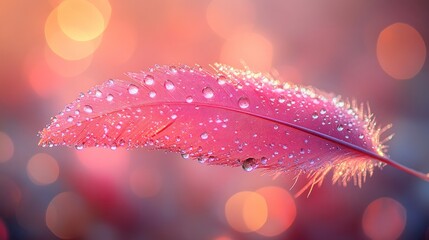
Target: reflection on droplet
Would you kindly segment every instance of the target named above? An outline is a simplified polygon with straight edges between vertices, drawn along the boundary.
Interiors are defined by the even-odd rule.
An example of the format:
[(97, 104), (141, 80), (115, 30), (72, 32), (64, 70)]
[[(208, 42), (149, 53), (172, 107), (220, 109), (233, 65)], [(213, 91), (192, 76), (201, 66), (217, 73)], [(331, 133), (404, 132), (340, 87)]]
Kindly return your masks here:
[(243, 160), (242, 166), (243, 170), (245, 170), (247, 172), (253, 171), (257, 166), (257, 165), (254, 158), (249, 158), (244, 161)]
[(79, 144), (80, 145), (76, 145), (75, 148), (77, 150), (81, 150), (85, 147), (83, 145)]
[(96, 90), (95, 95), (97, 98), (101, 98), (102, 96), (102, 92), (100, 90)]
[(74, 118), (72, 116), (68, 116), (67, 121), (69, 122), (73, 122)]
[(146, 75), (144, 81), (146, 85), (153, 85), (154, 83), (154, 77), (151, 75)]
[(226, 82), (226, 77), (223, 75), (219, 75), (217, 79), (219, 85), (224, 85)]
[(84, 111), (84, 112), (88, 113), (92, 113), (93, 112), (93, 108), (89, 105), (85, 105), (83, 109)]
[(317, 119), (319, 117), (317, 112), (314, 112), (312, 115), (313, 120), (314, 119)]
[(359, 134), (359, 139), (363, 139), (364, 138), (364, 134)]
[(266, 165), (268, 161), (269, 160), (265, 157), (262, 157), (261, 159), (261, 163), (262, 165)]
[(155, 98), (156, 96), (156, 92), (154, 91), (150, 91), (149, 94), (150, 99), (151, 98)]
[(239, 107), (243, 109), (248, 108), (250, 104), (249, 103), (249, 99), (246, 97), (241, 97), (238, 101)]
[(164, 84), (164, 86), (167, 90), (171, 91), (175, 89), (175, 87), (174, 83), (169, 80), (166, 80)]
[(205, 140), (206, 139), (208, 138), (208, 134), (205, 132), (200, 135), (201, 139)]
[(113, 97), (114, 98), (112, 94), (108, 94), (106, 97), (106, 100), (109, 102), (113, 101)]
[(344, 126), (341, 124), (340, 123), (337, 127), (338, 132), (339, 131), (343, 131), (344, 130)]
[(204, 97), (208, 99), (212, 98), (214, 95), (214, 94), (213, 90), (209, 87), (205, 87), (202, 91)]
[(133, 95), (137, 94), (139, 90), (138, 87), (133, 84), (131, 84), (128, 86), (128, 90), (129, 94)]
[(402, 233), (405, 227), (406, 223), (406, 211), (404, 207), (398, 202), (391, 198), (383, 197), (375, 200), (367, 206), (362, 218), (362, 223), (363, 229), (365, 233), (369, 238), (374, 239), (398, 239)]
[(320, 111), (320, 114), (324, 115), (325, 113), (326, 115), (327, 110), (324, 108), (323, 107)]
[(193, 101), (193, 97), (192, 96), (188, 96), (187, 98), (186, 96), (186, 102), (188, 103), (192, 103)]

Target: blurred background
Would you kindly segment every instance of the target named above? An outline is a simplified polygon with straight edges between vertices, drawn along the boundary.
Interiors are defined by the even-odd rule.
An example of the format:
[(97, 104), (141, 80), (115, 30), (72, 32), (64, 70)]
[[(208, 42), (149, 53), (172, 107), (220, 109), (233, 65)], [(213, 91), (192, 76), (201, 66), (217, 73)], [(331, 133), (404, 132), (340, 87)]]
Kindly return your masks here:
[(88, 88), (111, 78), (124, 78), (123, 72), (146, 69), (156, 64), (199, 64), (206, 67), (215, 61), (241, 67), (243, 60), (251, 69), (270, 73), (281, 80), (315, 87), (363, 102), (369, 102), (380, 125), (393, 124), (394, 139), (389, 142), (391, 158), (418, 170), (429, 172), (429, 68), (426, 59), (429, 36), (429, 4), (424, 0), (320, 0), (278, 0), (268, 1), (246, 0), (174, 0), (130, 1), (108, 0), (48, 0), (44, 1), (0, 0), (0, 239), (209, 239), (214, 240), (253, 239), (429, 239), (429, 184), (390, 167), (378, 171), (361, 187), (331, 185), (328, 179), (322, 187), (314, 189), (310, 197), (293, 198), (291, 176), (283, 175), (274, 178), (255, 171), (248, 173), (239, 168), (209, 167), (194, 161), (182, 159), (178, 154), (140, 150), (124, 150), (88, 149), (80, 151), (65, 147), (39, 148), (37, 134), (57, 112)]

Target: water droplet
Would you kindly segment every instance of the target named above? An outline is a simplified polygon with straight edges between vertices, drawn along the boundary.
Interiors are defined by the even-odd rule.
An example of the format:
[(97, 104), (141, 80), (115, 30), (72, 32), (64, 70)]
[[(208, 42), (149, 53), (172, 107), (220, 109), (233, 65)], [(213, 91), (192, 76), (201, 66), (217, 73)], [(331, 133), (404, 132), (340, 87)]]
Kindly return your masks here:
[(85, 105), (83, 109), (84, 111), (84, 112), (88, 113), (92, 113), (93, 112), (93, 108), (89, 105)]
[(74, 118), (72, 116), (68, 116), (67, 121), (69, 122), (73, 122)]
[(202, 91), (204, 97), (208, 99), (212, 98), (214, 95), (214, 94), (213, 90), (209, 87), (205, 87)]
[(359, 137), (359, 139), (363, 139), (364, 138), (364, 134), (360, 134)]
[(339, 131), (343, 131), (344, 129), (343, 124), (342, 126), (341, 124), (337, 126), (337, 130)]
[(284, 103), (285, 101), (285, 97), (284, 96), (280, 96), (278, 99), (279, 103)]
[(169, 67), (170, 73), (175, 74), (177, 73), (177, 68), (175, 66), (171, 66)]
[(167, 90), (171, 91), (175, 89), (175, 86), (173, 82), (169, 80), (166, 80), (164, 84), (164, 86)]
[(240, 108), (244, 109), (249, 107), (249, 99), (246, 97), (241, 97), (238, 102)]
[(255, 159), (253, 158), (249, 158), (245, 160), (242, 164), (242, 168), (247, 172), (249, 172), (255, 169), (257, 166), (255, 162)]
[(290, 159), (294, 157), (294, 154), (292, 153), (291, 152), (288, 156)]
[(154, 83), (154, 77), (151, 75), (147, 75), (144, 80), (144, 83), (147, 85), (153, 85)]
[(189, 159), (190, 155), (185, 153), (184, 153), (180, 155), (183, 157), (181, 158), (185, 159)]
[(198, 157), (198, 162), (201, 163), (205, 163), (207, 159), (206, 157)]
[(224, 85), (226, 82), (226, 77), (222, 75), (218, 76), (217, 80), (219, 85)]
[(273, 129), (274, 127), (274, 130), (278, 130), (279, 126), (278, 125), (274, 125)]
[(149, 94), (150, 99), (151, 98), (155, 98), (156, 96), (156, 92), (154, 91), (150, 91)]
[(319, 117), (317, 112), (314, 112), (312, 115), (313, 120), (314, 119), (317, 119)]
[(129, 94), (133, 95), (137, 94), (139, 90), (138, 87), (133, 84), (131, 84), (128, 86), (128, 90)]
[(102, 92), (100, 90), (96, 90), (95, 95), (95, 96), (99, 98), (102, 97)]
[(177, 116), (178, 115), (175, 114), (171, 115), (171, 119), (173, 119), (173, 120), (177, 118)]
[(110, 147), (111, 150), (116, 150), (117, 149), (117, 145), (116, 144), (112, 144)]
[(262, 165), (266, 165), (268, 161), (269, 160), (265, 157), (262, 157), (261, 159), (261, 163)]
[(314, 160), (310, 160), (310, 164), (312, 165), (316, 162)]
[(82, 150), (83, 149), (83, 145), (79, 144), (81, 145), (75, 145), (75, 149), (78, 150)]
[(107, 101), (109, 102), (113, 101), (113, 97), (114, 98), (112, 94), (108, 94), (106, 98)]
[(192, 103), (193, 101), (193, 97), (192, 96), (188, 96), (187, 98), (186, 96), (186, 102), (188, 103)]
[(327, 110), (324, 108), (323, 107), (320, 111), (320, 114), (324, 115), (325, 113), (326, 115)]
[(208, 138), (208, 134), (205, 132), (200, 135), (201, 139), (205, 140), (206, 139)]

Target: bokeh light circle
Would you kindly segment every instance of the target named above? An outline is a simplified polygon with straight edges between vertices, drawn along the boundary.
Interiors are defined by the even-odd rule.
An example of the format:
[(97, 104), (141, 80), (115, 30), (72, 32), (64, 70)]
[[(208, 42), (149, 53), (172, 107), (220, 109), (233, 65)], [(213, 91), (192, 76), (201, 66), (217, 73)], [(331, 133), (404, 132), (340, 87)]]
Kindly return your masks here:
[(261, 235), (271, 237), (277, 236), (287, 230), (291, 226), (294, 221), (296, 217), (297, 213), (296, 207), (294, 199), (289, 192), (282, 188), (274, 186), (269, 186), (258, 189), (256, 192), (262, 195), (265, 199), (267, 203), (268, 209), (268, 215), (266, 223), (256, 232)]
[(259, 194), (255, 192), (246, 191), (242, 191), (235, 194), (228, 199), (225, 205), (225, 216), (230, 226), (234, 229), (240, 232), (252, 232), (257, 230), (263, 226), (266, 221), (267, 217), (267, 204), (264, 198)]
[(406, 223), (406, 210), (400, 203), (395, 200), (391, 198), (384, 197), (375, 200), (368, 205), (363, 215), (362, 222), (363, 229), (366, 235), (371, 239), (379, 240), (390, 239), (398, 239), (403, 231), (405, 227)]
[(56, 54), (62, 58), (68, 60), (77, 60), (85, 58), (91, 55), (98, 47), (101, 41), (102, 35), (101, 35), (94, 39), (87, 41), (77, 41), (70, 38), (63, 32), (58, 24), (57, 17), (58, 12), (56, 7), (50, 14), (47, 19), (45, 23), (45, 35), (46, 41), (50, 49)]
[(72, 192), (62, 192), (54, 197), (49, 204), (46, 211), (46, 224), (50, 231), (59, 238), (66, 239), (76, 238), (83, 235), (88, 229), (91, 221), (90, 209), (84, 201), (80, 196)]
[(105, 24), (103, 16), (99, 10), (91, 2), (83, 0), (66, 0), (61, 3), (57, 8), (57, 17), (58, 23), (62, 31), (70, 38), (77, 41), (86, 41), (91, 40), (99, 36), (105, 29)]
[(377, 43), (377, 55), (379, 63), (384, 71), (390, 76), (396, 79), (402, 80), (405, 79), (410, 79), (420, 72), (424, 64), (426, 56), (426, 48), (424, 40), (418, 31), (410, 25), (403, 23), (395, 23), (383, 29), (379, 35)]
[(6, 133), (2, 132), (0, 132), (0, 163), (3, 162), (5, 162), (11, 159), (14, 153), (14, 144), (12, 140)]
[(46, 185), (50, 184), (54, 182), (58, 179), (59, 173), (59, 166), (57, 162), (51, 155), (44, 153), (37, 153), (28, 161), (27, 166), (27, 173), (32, 182), (38, 185)]

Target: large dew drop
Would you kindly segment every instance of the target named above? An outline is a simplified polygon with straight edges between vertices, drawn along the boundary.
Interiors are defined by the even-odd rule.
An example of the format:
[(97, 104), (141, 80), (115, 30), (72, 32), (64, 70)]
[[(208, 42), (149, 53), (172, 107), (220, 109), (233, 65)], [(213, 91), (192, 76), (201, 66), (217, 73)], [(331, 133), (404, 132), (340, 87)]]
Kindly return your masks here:
[(164, 86), (167, 90), (172, 91), (176, 88), (175, 87), (174, 83), (169, 80), (166, 80), (164, 84)]
[(151, 75), (147, 75), (144, 80), (144, 83), (147, 85), (153, 85), (154, 83), (154, 77)]
[(242, 164), (242, 168), (247, 172), (249, 172), (253, 170), (257, 167), (257, 163), (256, 165), (255, 160), (254, 158), (249, 158), (245, 160)]
[(202, 91), (204, 97), (208, 99), (212, 98), (214, 95), (214, 94), (213, 90), (209, 87), (205, 87)]
[(245, 97), (241, 97), (238, 102), (240, 108), (245, 109), (249, 107), (249, 99)]
[(128, 90), (129, 94), (133, 95), (137, 94), (139, 90), (138, 87), (133, 84), (130, 84), (128, 88)]
[(84, 112), (88, 113), (92, 113), (93, 112), (93, 108), (89, 105), (85, 105), (83, 109), (84, 111)]

